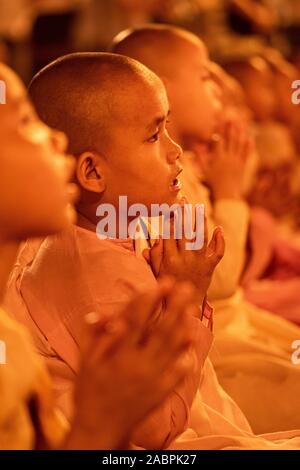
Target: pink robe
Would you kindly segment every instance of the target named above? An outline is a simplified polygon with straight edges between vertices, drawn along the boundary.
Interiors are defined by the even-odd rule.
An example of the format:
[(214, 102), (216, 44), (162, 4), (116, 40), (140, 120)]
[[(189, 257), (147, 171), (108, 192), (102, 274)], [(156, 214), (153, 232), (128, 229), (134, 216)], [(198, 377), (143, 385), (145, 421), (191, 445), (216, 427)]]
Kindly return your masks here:
[[(136, 292), (144, 292), (157, 284), (150, 267), (143, 258), (136, 256), (132, 240), (98, 240), (95, 233), (77, 227), (73, 227), (62, 235), (47, 238), (43, 241), (36, 243), (28, 242), (22, 250), (10, 280), (6, 302), (10, 307), (16, 318), (24, 323), (31, 329), (38, 352), (45, 358), (54, 380), (56, 396), (61, 407), (68, 416), (72, 413), (70, 395), (78, 367), (83, 325), (83, 317), (90, 312), (96, 311), (106, 315), (120, 312)], [(136, 437), (135, 444), (147, 448), (164, 448), (187, 427), (189, 411), (199, 385), (201, 371), (212, 341), (211, 332), (195, 317), (195, 328), (198, 332), (199, 338), (198, 347), (192, 353), (194, 360), (194, 372), (179, 389), (174, 392), (166, 404), (148, 420), (148, 426), (142, 426)]]
[[(26, 244), (12, 273), (8, 288), (6, 303), (18, 319), (30, 328), (38, 351), (46, 360), (53, 378), (58, 402), (66, 414), (71, 414), (71, 394), (78, 366), (82, 333), (83, 316), (92, 311), (114, 314), (122, 309), (136, 292), (141, 292), (156, 285), (156, 281), (148, 264), (134, 252), (132, 241), (99, 241), (93, 233), (77, 227), (73, 227), (60, 236), (49, 237), (42, 241)], [(279, 433), (268, 436), (268, 440), (254, 435), (245, 417), (237, 405), (220, 386), (210, 360), (206, 358), (212, 342), (212, 333), (195, 317), (195, 327), (198, 337), (197, 345), (191, 352), (194, 362), (194, 371), (146, 421), (135, 434), (133, 442), (137, 447), (157, 449), (165, 448), (180, 449), (263, 448), (282, 448), (279, 441), (277, 445), (271, 441), (299, 436), (295, 439), (282, 442), (285, 448), (300, 448), (300, 432)]]
[(270, 311), (288, 320), (300, 325), (300, 247), (290, 241), (285, 239), (277, 233), (276, 223), (270, 214), (263, 209), (254, 208), (251, 214), (250, 235), (251, 253), (247, 267), (242, 280), (246, 299), (260, 308)]

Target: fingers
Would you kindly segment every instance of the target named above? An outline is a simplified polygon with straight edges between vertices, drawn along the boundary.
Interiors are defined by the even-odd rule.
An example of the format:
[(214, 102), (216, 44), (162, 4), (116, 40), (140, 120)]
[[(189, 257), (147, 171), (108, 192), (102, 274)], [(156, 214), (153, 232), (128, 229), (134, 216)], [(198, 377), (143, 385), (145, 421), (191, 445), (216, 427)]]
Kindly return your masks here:
[(150, 248), (147, 248), (143, 250), (142, 254), (147, 263), (149, 264), (151, 263), (150, 254)]
[(193, 206), (186, 203), (184, 203), (184, 204), (181, 208), (181, 218), (182, 216), (181, 225), (181, 236), (178, 238), (177, 243), (178, 250), (181, 255), (185, 252), (186, 248), (186, 243), (190, 242), (192, 238), (193, 234), (193, 213), (194, 209)]
[(106, 356), (119, 352), (127, 344), (135, 344), (140, 342), (141, 338), (149, 327), (149, 323), (153, 318), (157, 312), (165, 296), (169, 294), (173, 287), (174, 281), (170, 278), (166, 278), (161, 281), (156, 289), (136, 297), (125, 309), (121, 314), (117, 314), (112, 317), (96, 319), (90, 327), (89, 344), (88, 353), (93, 355), (95, 361), (99, 361)]
[(224, 136), (225, 135), (214, 135), (210, 146), (210, 150), (212, 155), (210, 160), (211, 166), (215, 166), (214, 165), (219, 159), (224, 157), (224, 155), (226, 148), (225, 143), (226, 145), (226, 140)]
[(170, 235), (170, 237), (164, 237), (163, 244), (163, 261), (164, 263), (168, 263), (175, 258), (177, 258), (178, 253), (178, 249), (177, 242), (175, 239), (174, 222), (174, 217), (173, 217), (169, 219)]
[[(191, 211), (189, 207), (187, 207), (185, 209), (183, 232), (182, 240), (178, 240), (178, 249), (180, 255), (186, 254), (186, 255), (190, 254), (191, 256), (191, 251), (195, 253), (199, 252), (206, 248), (208, 240), (208, 223), (207, 218), (204, 212), (204, 208), (202, 204), (199, 204), (195, 206), (191, 206)], [(193, 245), (193, 249), (187, 250), (187, 245)], [(197, 247), (195, 246), (197, 241)]]
[(225, 241), (224, 232), (222, 227), (217, 227), (214, 231), (210, 242), (207, 249), (207, 254), (209, 258), (213, 268), (215, 268), (219, 262), (220, 262), (224, 255), (225, 251)]
[(207, 144), (196, 144), (193, 146), (193, 150), (196, 156), (197, 160), (197, 164), (200, 169), (203, 176), (205, 177), (207, 176), (210, 164), (211, 154), (209, 151)]
[(184, 311), (186, 306), (193, 303), (195, 299), (195, 288), (191, 283), (187, 282), (182, 282), (174, 284), (173, 288), (165, 297), (165, 306), (164, 317), (167, 317), (166, 325), (169, 328), (176, 324), (178, 315)]
[(160, 372), (159, 379), (159, 383), (158, 392), (160, 395), (162, 400), (172, 393), (183, 381), (186, 377), (192, 373), (194, 364), (191, 354), (181, 354), (178, 358), (174, 359), (170, 367), (166, 370), (164, 372)]
[[(202, 256), (203, 253), (205, 253), (207, 247), (208, 239), (208, 220), (205, 214), (201, 208), (197, 206), (196, 211), (196, 217), (195, 226), (196, 236), (194, 240), (193, 239), (194, 245), (192, 252), (195, 255)], [(202, 235), (203, 233), (203, 237), (202, 239)]]
[(127, 327), (128, 331), (126, 341), (132, 344), (137, 344), (141, 343), (147, 334), (150, 327), (152, 327), (153, 323), (161, 311), (162, 302), (164, 301), (165, 297), (169, 295), (173, 288), (174, 284), (174, 280), (170, 277), (166, 278), (160, 281), (156, 289), (150, 291), (135, 298), (127, 307), (121, 316)]
[(203, 226), (204, 230), (204, 245), (202, 246), (207, 247), (208, 241), (208, 220), (206, 215), (204, 213), (204, 228)]
[(188, 283), (182, 283), (176, 285), (166, 300), (166, 310), (161, 320), (156, 326), (151, 337), (149, 344), (154, 356), (158, 357), (160, 362), (170, 361), (174, 355), (191, 343), (193, 339), (194, 332), (191, 321), (191, 316), (190, 307), (194, 309), (195, 297), (195, 289)]
[(150, 249), (149, 254), (150, 261), (151, 267), (153, 272), (156, 277), (159, 275), (162, 262), (163, 258), (163, 242), (162, 238), (160, 238), (155, 241), (155, 245)]
[(82, 362), (87, 361), (94, 364), (94, 367), (100, 366), (106, 358), (116, 352), (122, 347), (123, 341), (126, 336), (127, 328), (123, 321), (121, 321), (119, 317), (105, 321), (101, 320), (94, 325), (90, 331), (90, 334), (87, 340), (88, 346), (82, 354)]

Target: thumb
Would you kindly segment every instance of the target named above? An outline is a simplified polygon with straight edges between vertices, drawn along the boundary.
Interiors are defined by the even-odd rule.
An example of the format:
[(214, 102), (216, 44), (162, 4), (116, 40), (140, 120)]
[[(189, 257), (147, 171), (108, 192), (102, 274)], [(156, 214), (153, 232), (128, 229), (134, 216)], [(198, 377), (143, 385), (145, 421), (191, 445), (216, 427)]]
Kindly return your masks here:
[(143, 256), (145, 260), (146, 260), (149, 265), (150, 263), (150, 248), (145, 248), (142, 253)]

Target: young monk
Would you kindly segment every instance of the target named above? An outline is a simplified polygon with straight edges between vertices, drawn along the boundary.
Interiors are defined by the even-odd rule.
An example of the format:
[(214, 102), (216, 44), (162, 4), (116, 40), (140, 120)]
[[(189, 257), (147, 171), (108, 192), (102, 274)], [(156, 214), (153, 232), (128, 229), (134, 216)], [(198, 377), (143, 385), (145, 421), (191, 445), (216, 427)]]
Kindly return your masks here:
[[(158, 405), (167, 397), (171, 390), (181, 382), (190, 369), (189, 362), (185, 355), (193, 340), (191, 317), (193, 313), (193, 288), (186, 284), (174, 285), (173, 280), (165, 280), (157, 289), (138, 298), (128, 305), (121, 316), (100, 319), (95, 309), (83, 322), (86, 331), (75, 389), (75, 412), (70, 425), (55, 406), (51, 390), (51, 383), (42, 360), (37, 356), (27, 331), (17, 323), (0, 307), (0, 330), (1, 352), (5, 352), (5, 357), (1, 356), (0, 375), (0, 449), (106, 449), (127, 448), (131, 434), (136, 426)], [(66, 139), (64, 135), (49, 128), (39, 120), (26, 96), (24, 87), (14, 73), (0, 63), (0, 79), (6, 83), (6, 104), (0, 106), (1, 127), (0, 172), (0, 304), (2, 304), (7, 277), (12, 266), (21, 240), (28, 236), (44, 236), (67, 228), (75, 213), (72, 204), (77, 188), (69, 182), (73, 166), (73, 160), (65, 155)], [(147, 321), (155, 314), (157, 304), (162, 300), (167, 304), (165, 317), (160, 323), (153, 326), (151, 332), (146, 330)]]
[[(29, 243), (22, 251), (11, 280), (7, 301), (17, 318), (26, 323), (33, 333), (38, 350), (46, 359), (54, 379), (58, 403), (67, 415), (73, 414), (70, 396), (78, 369), (78, 360), (82, 339), (82, 318), (92, 310), (101, 311), (101, 315), (117, 314), (134, 294), (156, 285), (157, 281), (143, 257), (136, 256), (133, 240), (129, 238), (99, 240), (95, 232), (98, 219), (95, 211), (99, 203), (112, 203), (121, 216), (126, 215), (118, 207), (118, 195), (127, 195), (128, 204), (142, 203), (148, 208), (154, 203), (173, 203), (177, 201), (180, 185), (177, 177), (181, 170), (178, 161), (182, 149), (168, 137), (166, 125), (169, 109), (165, 90), (160, 79), (149, 70), (135, 61), (111, 54), (75, 54), (60, 59), (41, 71), (32, 82), (30, 92), (39, 114), (45, 121), (66, 132), (70, 140), (69, 150), (77, 156), (76, 177), (82, 189), (81, 199), (77, 205), (79, 226), (74, 226), (61, 235), (47, 238), (38, 247)], [(209, 317), (211, 313), (205, 302), (206, 293), (214, 267), (223, 256), (224, 244), (222, 231), (217, 228), (209, 246), (205, 237), (203, 248), (188, 252), (183, 248), (185, 241), (167, 240), (164, 256), (167, 267), (163, 274), (173, 274), (179, 280), (189, 279), (194, 283), (196, 290), (195, 300), (198, 312), (193, 319), (197, 345), (189, 351), (195, 367), (181, 386), (174, 389), (168, 400), (142, 425), (134, 438), (134, 444), (149, 448), (167, 447), (186, 427), (189, 417), (189, 410), (198, 388), (201, 372), (212, 340)], [(158, 322), (166, 314), (158, 312)], [(229, 409), (236, 409), (229, 400)]]
[[(182, 30), (160, 25), (150, 25), (134, 30), (133, 34), (127, 31), (118, 35), (112, 48), (114, 52), (127, 54), (147, 65), (161, 77), (165, 84), (171, 104), (171, 113), (169, 131), (173, 138), (186, 150), (192, 150), (196, 145), (199, 152), (205, 150), (206, 146), (213, 145), (212, 138), (224, 125), (221, 109), (221, 91), (211, 78), (210, 63), (206, 48), (195, 35)], [(244, 262), (246, 237), (247, 233), (249, 213), (247, 205), (241, 198), (241, 189), (238, 185), (243, 173), (244, 161), (234, 151), (235, 145), (243, 154), (243, 148), (246, 144), (245, 139), (241, 132), (232, 125), (228, 130), (231, 140), (227, 151), (219, 152), (219, 144), (215, 143), (214, 163), (219, 166), (218, 172), (222, 171), (222, 178), (212, 180), (210, 183), (213, 188), (215, 201), (213, 221), (208, 218), (209, 232), (216, 225), (221, 225), (226, 235), (226, 251), (222, 260), (216, 270), (210, 290), (210, 299), (229, 297), (233, 294), (239, 281)], [(190, 203), (205, 202), (208, 197), (206, 188), (201, 186), (202, 193), (199, 199), (199, 183), (195, 188), (190, 180), (189, 186), (184, 188), (184, 193)], [(185, 154), (181, 162), (185, 170), (181, 178), (192, 180), (196, 166), (189, 162), (193, 159), (193, 154)], [(226, 153), (227, 163), (226, 168), (221, 161)], [(177, 53), (170, 54), (169, 47), (174, 47)], [(202, 171), (197, 164), (197, 174)], [(193, 102), (193, 106), (186, 105)], [(238, 136), (242, 137), (240, 142)]]
[[(182, 161), (184, 170), (181, 176), (183, 191), (191, 202), (205, 202), (207, 214), (211, 224), (222, 219), (227, 245), (227, 252), (217, 269), (222, 283), (213, 278), (209, 297), (215, 308), (215, 323), (216, 339), (211, 356), (221, 384), (242, 408), (256, 433), (299, 428), (298, 397), (293, 391), (299, 382), (299, 370), (291, 364), (292, 343), (300, 334), (300, 330), (290, 323), (267, 312), (258, 309), (243, 300), (242, 293), (239, 289), (239, 281), (244, 266), (248, 228), (249, 210), (242, 198), (244, 162), (248, 152), (246, 140), (242, 136), (242, 128), (238, 133), (236, 127), (228, 127), (223, 137), (210, 150), (209, 143), (220, 119), (214, 113), (216, 97), (209, 71), (209, 59), (204, 44), (194, 35), (170, 26), (148, 25), (142, 28), (121, 33), (114, 41), (113, 50), (139, 60), (159, 74), (165, 83), (172, 110), (170, 132), (188, 151), (195, 150), (188, 161), (184, 154)], [(201, 174), (196, 178), (200, 158), (198, 154), (204, 152), (209, 158), (206, 168), (201, 164)], [(203, 188), (203, 182), (210, 185), (211, 195)], [(214, 196), (214, 205), (210, 201), (210, 195)], [(258, 392), (260, 398), (258, 402), (255, 398)]]
[[(135, 61), (117, 56), (98, 54), (80, 54), (62, 58), (43, 71), (34, 81), (31, 88), (32, 96), (38, 97), (39, 112), (46, 114), (46, 102), (51, 103), (48, 118), (66, 126), (73, 122), (77, 124), (74, 113), (70, 114), (75, 96), (82, 101), (83, 90), (97, 91), (98, 100), (96, 109), (90, 107), (85, 119), (95, 117), (91, 112), (108, 111), (102, 104), (104, 79), (108, 71), (110, 86), (114, 88), (106, 123), (113, 117), (113, 135), (100, 129), (97, 119), (94, 146), (100, 136), (104, 152), (104, 135), (109, 140), (105, 159), (94, 150), (85, 151), (78, 158), (81, 163), (85, 161), (84, 154), (89, 159), (83, 167), (88, 171), (88, 179), (77, 168), (77, 178), (85, 181), (86, 192), (102, 184), (109, 190), (107, 178), (118, 177), (119, 165), (126, 174), (126, 181), (119, 181), (123, 185), (127, 184), (133, 198), (133, 173), (138, 180), (137, 170), (152, 154), (151, 165), (152, 172), (161, 164), (161, 188), (155, 197), (160, 198), (165, 190), (164, 164), (165, 148), (174, 148), (174, 143), (169, 139), (165, 126), (168, 109), (166, 96), (161, 83), (156, 76)], [(121, 304), (130, 291), (140, 289), (143, 282), (149, 285), (155, 282), (150, 268), (143, 258), (136, 257), (131, 240), (96, 240), (93, 232), (80, 227), (75, 227), (60, 239), (46, 239), (35, 253), (23, 251), (23, 258), (15, 268), (14, 278), (27, 308), (18, 309), (18, 317), (34, 319), (47, 338), (39, 337), (43, 342), (46, 356), (51, 346), (57, 364), (77, 373), (76, 363), (71, 361), (66, 347), (77, 337), (80, 343), (80, 334), (76, 327), (80, 322), (76, 315), (82, 315), (89, 304), (98, 306), (105, 312), (113, 305)], [(135, 443), (153, 448), (171, 447), (176, 448), (281, 448), (281, 443), (274, 444), (254, 436), (246, 419), (234, 402), (229, 398), (219, 385), (209, 360), (205, 360), (211, 341), (209, 310), (198, 308), (193, 317), (197, 343), (190, 353), (193, 358), (194, 369), (181, 386), (175, 388), (164, 405), (146, 421), (134, 436)], [(172, 270), (179, 277), (186, 278), (187, 272), (192, 271), (194, 282), (197, 287), (197, 303), (202, 300), (212, 271), (223, 251), (222, 235), (217, 232), (208, 247), (205, 239), (204, 247), (194, 253), (186, 254), (182, 244), (173, 238), (163, 241), (163, 255), (157, 276)], [(60, 100), (68, 98), (68, 93), (62, 93), (62, 86), (76, 93), (63, 113), (71, 119), (63, 121), (55, 112), (56, 106), (61, 110)], [(82, 120), (74, 135), (70, 127), (71, 147), (76, 141), (79, 129), (84, 132), (84, 125), (89, 126), (88, 137), (95, 128)], [(139, 191), (143, 191), (142, 197), (146, 199), (146, 189), (151, 187), (149, 180), (152, 176), (142, 171), (144, 186), (138, 184)], [(148, 129), (147, 123), (155, 116), (165, 116), (163, 123), (153, 130)], [(123, 73), (122, 89), (115, 88), (114, 81), (120, 66)], [(132, 164), (130, 149), (139, 150), (139, 159), (136, 165)], [(297, 439), (283, 445), (292, 448), (300, 444)], [(42, 304), (46, 298), (43, 293), (47, 284), (47, 312)], [(63, 335), (65, 341), (70, 341), (63, 350), (63, 342), (58, 340), (58, 335)], [(283, 439), (288, 434), (277, 434), (269, 439)], [(147, 110), (147, 115), (139, 112), (141, 102)], [(55, 335), (51, 314), (55, 318), (57, 329)], [(115, 259), (118, 273), (110, 267)], [(98, 279), (104, 272), (105, 286)], [(64, 356), (59, 357), (55, 350), (59, 347)], [(40, 317), (36, 313), (39, 295), (39, 305)], [(166, 192), (167, 197), (173, 200), (175, 196)], [(117, 141), (120, 145), (122, 152), (117, 152)], [(54, 87), (47, 88), (43, 80)], [(109, 170), (110, 164), (114, 170), (113, 175)], [(95, 222), (90, 221), (91, 225), (95, 231)], [(126, 157), (126, 166), (120, 156)], [(200, 320), (202, 312), (207, 318)], [(124, 116), (125, 109), (132, 111)], [(49, 91), (54, 99), (49, 100)], [(93, 102), (89, 94), (89, 105)], [(299, 435), (295, 432), (288, 437)]]

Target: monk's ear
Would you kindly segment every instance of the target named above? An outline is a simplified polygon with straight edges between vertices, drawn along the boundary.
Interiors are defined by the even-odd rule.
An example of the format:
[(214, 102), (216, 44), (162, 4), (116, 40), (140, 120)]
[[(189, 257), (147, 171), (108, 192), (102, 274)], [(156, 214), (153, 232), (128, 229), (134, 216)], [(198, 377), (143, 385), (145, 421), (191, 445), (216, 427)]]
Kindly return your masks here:
[(76, 172), (77, 180), (81, 187), (88, 191), (98, 193), (102, 193), (106, 188), (104, 173), (103, 161), (99, 155), (93, 152), (83, 152), (77, 160)]

